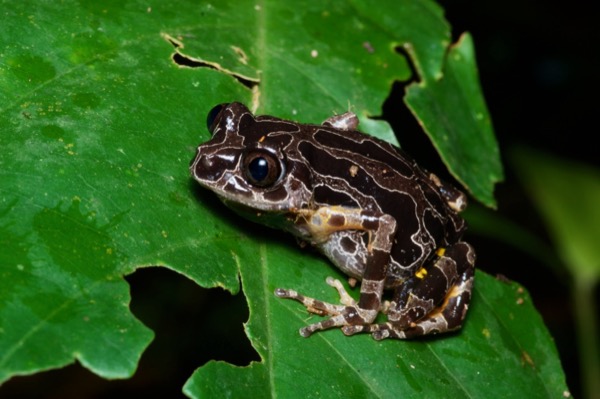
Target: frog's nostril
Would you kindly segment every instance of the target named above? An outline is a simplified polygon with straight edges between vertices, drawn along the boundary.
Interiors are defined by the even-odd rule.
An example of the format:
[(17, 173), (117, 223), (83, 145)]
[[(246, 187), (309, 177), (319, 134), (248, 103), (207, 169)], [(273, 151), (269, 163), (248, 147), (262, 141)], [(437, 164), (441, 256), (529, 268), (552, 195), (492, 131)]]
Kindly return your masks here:
[(206, 183), (216, 181), (220, 179), (226, 170), (226, 163), (224, 163), (220, 156), (212, 154), (201, 154), (196, 159), (195, 165), (193, 167), (193, 173), (195, 178)]
[(202, 168), (209, 169), (214, 165), (214, 163), (213, 158), (207, 155), (202, 155), (199, 161), (199, 165), (200, 164)]

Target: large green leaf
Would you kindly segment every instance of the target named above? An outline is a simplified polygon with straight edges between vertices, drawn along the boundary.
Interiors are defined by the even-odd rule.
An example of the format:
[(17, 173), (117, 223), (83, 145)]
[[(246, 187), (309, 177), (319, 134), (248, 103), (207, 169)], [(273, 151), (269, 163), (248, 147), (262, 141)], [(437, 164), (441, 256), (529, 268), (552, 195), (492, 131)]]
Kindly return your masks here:
[(325, 277), (335, 273), (326, 263), (296, 256), (294, 249), (276, 241), (259, 247), (257, 262), (241, 262), (242, 281), (248, 300), (251, 318), (245, 328), (262, 360), (247, 367), (238, 367), (222, 362), (211, 362), (198, 370), (186, 385), (185, 392), (192, 397), (243, 397), (248, 392), (256, 393), (256, 397), (284, 397), (299, 398), (328, 397), (332, 398), (365, 397), (396, 398), (401, 393), (403, 397), (427, 398), (470, 397), (512, 397), (516, 391), (524, 397), (560, 397), (567, 391), (563, 373), (551, 339), (525, 290), (517, 284), (499, 281), (479, 271), (476, 277), (477, 288), (466, 326), (460, 333), (442, 338), (407, 341), (375, 341), (369, 336), (346, 337), (338, 330), (317, 333), (309, 338), (303, 338), (297, 333), (300, 327), (318, 320), (317, 316), (310, 317), (298, 303), (277, 299), (273, 294), (275, 287), (292, 287), (323, 300), (337, 301), (337, 293), (325, 283)]
[(199, 8), (183, 2), (181, 12), (165, 4), (130, 3), (101, 6), (93, 2), (59, 6), (52, 2), (2, 4), (3, 21), (0, 39), (5, 45), (0, 72), (0, 140), (2, 151), (0, 158), (1, 269), (0, 290), (0, 379), (65, 365), (76, 359), (101, 376), (113, 378), (130, 376), (153, 334), (129, 313), (128, 287), (122, 277), (140, 266), (160, 264), (180, 271), (204, 286), (224, 285), (233, 291), (238, 289), (237, 269), (226, 247), (240, 235), (232, 228), (211, 229), (219, 223), (193, 198), (187, 166), (199, 137), (204, 113), (214, 102), (247, 97), (247, 90), (225, 75), (208, 69), (184, 70), (171, 61), (172, 46), (160, 36), (163, 26), (174, 28), (198, 20), (192, 14)]
[[(351, 108), (362, 118), (362, 129), (391, 138), (388, 124), (367, 118), (378, 113), (394, 79), (409, 79), (413, 63), (421, 80), (442, 79), (450, 30), (438, 6), (425, 0), (382, 3), (244, 2), (223, 1), (215, 3), (139, 1), (109, 2), (0, 2), (3, 18), (0, 39), (5, 45), (0, 58), (0, 274), (0, 381), (77, 361), (105, 378), (123, 378), (131, 375), (152, 333), (128, 312), (129, 294), (123, 276), (139, 267), (162, 264), (206, 287), (220, 286), (237, 293), (240, 275), (251, 313), (246, 331), (264, 361), (243, 369), (214, 362), (199, 370), (185, 389), (193, 397), (210, 388), (233, 393), (245, 386), (263, 394), (276, 392), (287, 397), (304, 382), (299, 392), (328, 395), (345, 392), (412, 395), (451, 392), (474, 396), (489, 395), (489, 387), (508, 382), (512, 390), (556, 396), (566, 388), (553, 343), (526, 295), (515, 285), (507, 285), (479, 272), (476, 292), (466, 329), (461, 334), (436, 340), (375, 342), (367, 336), (347, 338), (335, 330), (301, 340), (296, 330), (306, 322), (304, 312), (292, 302), (279, 300), (272, 295), (275, 286), (295, 288), (325, 299), (336, 299), (323, 280), (326, 274), (341, 276), (319, 257), (307, 256), (288, 242), (278, 242), (243, 228), (190, 179), (187, 167), (197, 144), (208, 138), (203, 121), (208, 110), (217, 103), (240, 99), (257, 111), (314, 123)], [(477, 196), (489, 204), (494, 174), (484, 170), (483, 179), (470, 169), (464, 180), (487, 181)], [(489, 135), (489, 130), (466, 129), (470, 134)], [(478, 90), (470, 90), (466, 98), (482, 96)], [(465, 124), (448, 115), (447, 124)], [(406, 56), (398, 53), (396, 47), (404, 47)], [(214, 372), (224, 378), (215, 384)]]

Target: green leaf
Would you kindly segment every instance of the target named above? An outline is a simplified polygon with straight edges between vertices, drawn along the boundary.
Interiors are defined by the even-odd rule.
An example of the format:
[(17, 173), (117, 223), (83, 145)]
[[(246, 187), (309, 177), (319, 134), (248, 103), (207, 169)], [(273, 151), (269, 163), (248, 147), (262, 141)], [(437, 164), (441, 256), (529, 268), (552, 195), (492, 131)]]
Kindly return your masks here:
[(449, 30), (439, 7), (430, 1), (408, 1), (371, 4), (360, 2), (220, 2), (213, 4), (181, 1), (67, 2), (1, 2), (3, 15), (0, 38), (5, 45), (0, 62), (0, 240), (0, 380), (62, 366), (76, 361), (105, 378), (129, 377), (153, 334), (129, 313), (129, 291), (123, 276), (142, 266), (162, 265), (186, 276), (203, 286), (239, 291), (239, 276), (252, 314), (247, 326), (248, 336), (264, 360), (245, 369), (214, 362), (201, 369), (185, 388), (192, 397), (206, 389), (206, 377), (214, 374), (210, 389), (234, 392), (244, 386), (262, 394), (279, 393), (284, 397), (307, 376), (327, 376), (298, 392), (328, 395), (338, 386), (342, 392), (418, 395), (422, 392), (451, 392), (481, 396), (501, 382), (524, 392), (545, 392), (552, 397), (566, 389), (554, 346), (527, 296), (514, 285), (506, 285), (479, 272), (476, 292), (466, 329), (459, 336), (430, 340), (375, 342), (367, 336), (348, 338), (334, 330), (302, 340), (295, 331), (308, 320), (297, 304), (273, 297), (274, 287), (291, 287), (334, 301), (336, 296), (323, 283), (327, 273), (342, 277), (327, 262), (298, 250), (289, 240), (281, 242), (239, 226), (214, 198), (191, 181), (187, 167), (198, 143), (208, 139), (204, 117), (215, 104), (239, 99), (257, 111), (314, 123), (351, 108), (361, 117), (361, 129), (391, 138), (393, 134), (385, 122), (367, 118), (378, 115), (393, 81), (410, 79), (409, 60), (395, 49), (402, 46), (423, 80), (448, 75), (444, 72)]
[(234, 98), (249, 99), (248, 90), (227, 76), (209, 69), (188, 70), (180, 68), (171, 61), (172, 46), (161, 36), (161, 30), (193, 23), (192, 11), (198, 7), (183, 2), (177, 11), (171, 5), (136, 2), (109, 5), (66, 3), (61, 7), (52, 1), (38, 2), (33, 8), (26, 2), (4, 4), (0, 41), (7, 44), (3, 51), (0, 76), (0, 212), (0, 382), (10, 377), (58, 367), (77, 361), (105, 378), (123, 378), (132, 375), (142, 352), (153, 336), (128, 310), (130, 296), (123, 276), (142, 266), (163, 265), (177, 270), (205, 286), (223, 286), (234, 292), (239, 289), (236, 266), (229, 248), (242, 235), (233, 228), (211, 229), (217, 223), (209, 209), (201, 207), (194, 196), (187, 166), (193, 155), (207, 110), (216, 102)]
[[(228, 73), (260, 84), (254, 87), (251, 107), (253, 111), (314, 123), (350, 108), (360, 117), (362, 130), (398, 144), (387, 124), (368, 117), (380, 115), (380, 107), (394, 80), (406, 81), (412, 78), (420, 81), (409, 86), (405, 101), (422, 125), (451, 172), (479, 201), (494, 207), (493, 186), (503, 179), (503, 172), (490, 118), (479, 85), (472, 42), (469, 35), (464, 35), (459, 43), (448, 50), (451, 30), (437, 5), (426, 1), (404, 1), (400, 7), (394, 1), (374, 7), (368, 2), (351, 2), (331, 2), (325, 6), (321, 3), (308, 2), (300, 9), (295, 5), (277, 3), (252, 6), (253, 12), (241, 15), (228, 6), (218, 7), (211, 14), (215, 24), (197, 26), (177, 35), (177, 52), (183, 59), (211, 66)], [(300, 109), (297, 98), (307, 99), (310, 106)], [(295, 15), (298, 25), (289, 30), (290, 15)], [(293, 96), (280, 88), (289, 86), (293, 82)], [(411, 77), (410, 63), (415, 66), (418, 76)], [(339, 32), (354, 32), (353, 36), (340, 37)], [(202, 36), (205, 40), (186, 40)], [(214, 43), (222, 44), (215, 48)]]
[(449, 50), (443, 70), (436, 76), (426, 76), (419, 82), (408, 87), (406, 102), (430, 136), (434, 145), (452, 174), (468, 188), (475, 197), (488, 206), (495, 206), (495, 200), (493, 196), (493, 186), (504, 178), (496, 141), (493, 132), (490, 118), (480, 89), (473, 45), (470, 35), (464, 34), (456, 45), (452, 46)]
[[(20, 374), (64, 365), (75, 358), (95, 373), (107, 378), (127, 377), (135, 367), (141, 353), (150, 341), (152, 334), (133, 318), (127, 307), (129, 300), (128, 286), (116, 274), (124, 255), (107, 233), (111, 224), (99, 226), (91, 214), (83, 215), (79, 208), (79, 200), (74, 200), (69, 209), (60, 206), (37, 208), (31, 222), (32, 232), (21, 235), (15, 232), (17, 223), (10, 223), (10, 218), (4, 217), (0, 226), (0, 241), (2, 245), (0, 291), (0, 382), (12, 374)], [(15, 201), (7, 210), (14, 212), (20, 204)]]
[[(242, 283), (248, 298), (250, 317), (246, 330), (262, 360), (247, 367), (238, 367), (222, 362), (211, 362), (198, 370), (186, 385), (184, 391), (191, 397), (239, 397), (248, 392), (256, 393), (256, 397), (370, 397), (393, 398), (398, 396), (443, 398), (452, 397), (509, 397), (517, 391), (525, 397), (559, 397), (567, 390), (563, 373), (551, 338), (534, 308), (527, 292), (518, 284), (501, 282), (479, 271), (476, 276), (476, 290), (466, 325), (460, 333), (438, 338), (407, 341), (390, 340), (378, 342), (366, 335), (347, 337), (338, 330), (320, 332), (308, 338), (301, 337), (297, 330), (320, 317), (309, 316), (302, 306), (293, 301), (278, 299), (272, 294), (276, 287), (291, 288), (326, 301), (338, 301), (337, 293), (324, 283), (327, 275), (344, 278), (323, 261), (316, 261), (311, 257), (298, 257), (295, 248), (272, 239), (268, 244), (260, 244), (257, 261), (241, 262)], [(494, 385), (494, 392), (490, 393), (490, 385)]]

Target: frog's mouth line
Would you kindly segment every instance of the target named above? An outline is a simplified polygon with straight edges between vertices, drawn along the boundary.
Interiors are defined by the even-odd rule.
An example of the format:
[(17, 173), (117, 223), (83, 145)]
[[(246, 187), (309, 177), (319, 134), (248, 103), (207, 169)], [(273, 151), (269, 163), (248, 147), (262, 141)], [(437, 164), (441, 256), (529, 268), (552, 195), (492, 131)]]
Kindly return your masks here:
[(233, 210), (238, 213), (245, 215), (252, 214), (261, 214), (263, 215), (268, 213), (279, 216), (287, 214), (288, 212), (287, 210), (267, 209), (262, 209), (255, 206), (253, 202), (246, 204), (242, 204), (233, 199), (229, 199), (225, 197), (218, 195), (221, 201), (229, 208)]
[(221, 200), (226, 206), (239, 215), (251, 221), (276, 229), (281, 229), (288, 230), (288, 227), (294, 223), (288, 218), (289, 212), (285, 210), (269, 210), (262, 211), (254, 207), (236, 202), (219, 196)]

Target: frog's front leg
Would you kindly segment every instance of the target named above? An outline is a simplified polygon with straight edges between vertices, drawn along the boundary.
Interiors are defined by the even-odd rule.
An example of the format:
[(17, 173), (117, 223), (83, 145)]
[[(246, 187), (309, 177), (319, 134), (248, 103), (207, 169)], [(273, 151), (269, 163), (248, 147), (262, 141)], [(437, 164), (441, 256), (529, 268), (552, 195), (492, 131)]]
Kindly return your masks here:
[(306, 337), (319, 330), (343, 326), (366, 325), (371, 324), (375, 319), (381, 308), (381, 301), (387, 269), (390, 259), (390, 252), (396, 227), (395, 219), (388, 215), (359, 209), (334, 206), (332, 207), (322, 207), (316, 210), (299, 210), (296, 223), (306, 230), (314, 240), (313, 244), (320, 248), (326, 253), (330, 251), (330, 245), (336, 232), (352, 230), (357, 231), (366, 231), (368, 235), (368, 243), (366, 249), (359, 302), (355, 302), (345, 291), (339, 281), (328, 278), (328, 283), (337, 289), (341, 298), (342, 305), (331, 304), (302, 295), (293, 290), (278, 289), (274, 292), (278, 297), (293, 299), (303, 304), (310, 312), (324, 316), (332, 317), (300, 329), (301, 335)]
[(363, 309), (358, 304), (346, 291), (340, 281), (329, 276), (326, 280), (327, 284), (337, 289), (340, 296), (341, 305), (333, 304), (325, 302), (309, 297), (300, 294), (294, 290), (277, 288), (274, 293), (281, 298), (293, 299), (303, 304), (309, 312), (322, 316), (332, 316), (320, 322), (309, 325), (300, 329), (300, 333), (303, 337), (307, 337), (316, 331), (328, 329), (332, 327), (362, 325), (372, 322), (377, 315), (379, 309)]

